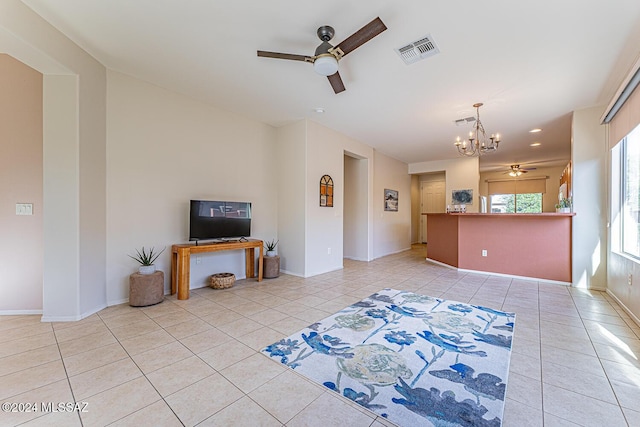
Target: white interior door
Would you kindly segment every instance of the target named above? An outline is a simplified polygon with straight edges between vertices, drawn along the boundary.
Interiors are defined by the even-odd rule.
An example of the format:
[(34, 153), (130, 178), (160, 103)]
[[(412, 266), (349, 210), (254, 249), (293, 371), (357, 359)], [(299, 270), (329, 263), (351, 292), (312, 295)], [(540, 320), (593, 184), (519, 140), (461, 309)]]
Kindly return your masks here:
[[(427, 181), (421, 183), (421, 213), (444, 213), (446, 208), (445, 187), (445, 181)], [(420, 228), (421, 231), (420, 236), (423, 243), (427, 243), (427, 215), (421, 215)]]

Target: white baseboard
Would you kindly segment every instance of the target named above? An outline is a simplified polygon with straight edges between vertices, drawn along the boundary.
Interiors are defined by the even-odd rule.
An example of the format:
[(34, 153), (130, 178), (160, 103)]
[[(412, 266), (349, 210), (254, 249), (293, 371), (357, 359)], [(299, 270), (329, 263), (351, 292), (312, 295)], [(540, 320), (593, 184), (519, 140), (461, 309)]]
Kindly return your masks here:
[(342, 258), (355, 261), (359, 261), (368, 262), (368, 260), (363, 258), (355, 257), (345, 256)]
[(42, 310), (41, 309), (39, 310), (0, 310), (0, 316), (25, 315), (35, 315), (42, 314)]
[(125, 303), (126, 303), (130, 300), (128, 298), (124, 298), (124, 299), (108, 301), (106, 306), (108, 307), (118, 305)]
[(75, 316), (42, 316), (41, 322), (69, 322), (78, 321), (88, 317), (102, 310), (108, 306), (107, 304), (102, 304), (98, 306), (79, 315)]
[(102, 310), (108, 306), (107, 304), (99, 304), (101, 305), (95, 307), (92, 309), (85, 312), (80, 315), (80, 318), (83, 319), (92, 315)]
[(431, 263), (447, 268), (455, 270), (458, 270), (458, 268), (452, 266), (441, 262), (436, 260), (431, 259), (427, 257), (425, 260)]
[(76, 315), (78, 316), (42, 316), (41, 321), (42, 322), (69, 322), (82, 320), (81, 315)]
[(399, 249), (399, 250), (391, 252), (384, 254), (382, 254), (378, 256), (373, 258), (373, 260), (379, 259), (387, 256), (396, 254), (404, 252), (411, 250), (411, 246), (407, 248)]
[(636, 324), (640, 326), (640, 319), (615, 295), (611, 290), (607, 289), (606, 288), (606, 293), (612, 297), (620, 306), (632, 319)]
[(304, 276), (298, 273), (296, 273), (283, 269), (282, 269), (279, 271), (283, 274), (285, 274), (297, 277), (304, 278)]
[(428, 258), (426, 258), (427, 261), (435, 264), (462, 272), (494, 276), (505, 277), (516, 279), (528, 280), (532, 280), (544, 283), (566, 286), (570, 286), (573, 285), (569, 282), (565, 282), (533, 277), (513, 275), (500, 273), (466, 269), (457, 268), (453, 266), (444, 263)]
[(344, 268), (344, 266), (342, 265), (340, 266), (339, 266), (330, 270), (318, 272), (304, 276), (306, 278), (317, 276), (323, 274), (329, 273), (341, 270), (345, 269)]
[[(595, 291), (606, 292), (608, 291), (608, 288), (604, 287), (589, 287), (584, 289)], [(581, 288), (576, 288), (579, 289)]]

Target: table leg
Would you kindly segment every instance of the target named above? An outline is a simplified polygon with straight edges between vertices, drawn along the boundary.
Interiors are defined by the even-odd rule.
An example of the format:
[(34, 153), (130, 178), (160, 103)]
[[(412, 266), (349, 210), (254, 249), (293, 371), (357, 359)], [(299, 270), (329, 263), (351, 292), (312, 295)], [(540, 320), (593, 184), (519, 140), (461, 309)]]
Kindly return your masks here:
[(178, 288), (178, 299), (181, 300), (189, 299), (190, 273), (190, 253), (189, 249), (178, 249), (178, 268), (179, 272), (177, 288)]
[(178, 256), (177, 252), (172, 251), (171, 258), (171, 295), (174, 295), (177, 291), (177, 260)]
[(254, 258), (255, 256), (254, 252), (254, 248), (246, 248), (245, 250), (246, 278), (251, 278), (255, 277), (255, 262)]
[(263, 246), (261, 245), (259, 249), (258, 268), (258, 280), (259, 282), (262, 281), (263, 277)]

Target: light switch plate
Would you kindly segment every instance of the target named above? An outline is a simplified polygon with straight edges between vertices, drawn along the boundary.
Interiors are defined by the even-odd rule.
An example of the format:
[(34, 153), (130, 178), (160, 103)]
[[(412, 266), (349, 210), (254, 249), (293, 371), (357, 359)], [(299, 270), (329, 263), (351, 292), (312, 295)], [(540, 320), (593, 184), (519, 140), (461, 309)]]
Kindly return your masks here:
[(33, 204), (29, 203), (17, 203), (16, 206), (16, 215), (33, 215)]

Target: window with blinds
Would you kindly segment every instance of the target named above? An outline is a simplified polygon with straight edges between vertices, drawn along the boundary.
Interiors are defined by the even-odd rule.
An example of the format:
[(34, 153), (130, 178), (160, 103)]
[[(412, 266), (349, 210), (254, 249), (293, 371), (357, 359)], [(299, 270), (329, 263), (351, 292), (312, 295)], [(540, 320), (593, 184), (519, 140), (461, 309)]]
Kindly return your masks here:
[(542, 193), (546, 193), (546, 178), (533, 178), (529, 179), (505, 180), (488, 180), (488, 191), (489, 195), (502, 194), (521, 194)]
[(612, 209), (612, 250), (623, 253), (632, 258), (640, 259), (640, 90), (636, 89), (640, 82), (640, 66), (636, 62), (634, 74), (630, 78), (627, 85), (607, 111), (602, 123), (609, 123), (609, 130), (608, 141), (612, 156), (612, 186), (611, 191)]
[(546, 191), (546, 178), (529, 178), (531, 179), (488, 180), (488, 192), (490, 196), (490, 211), (493, 213), (542, 213), (542, 196)]

